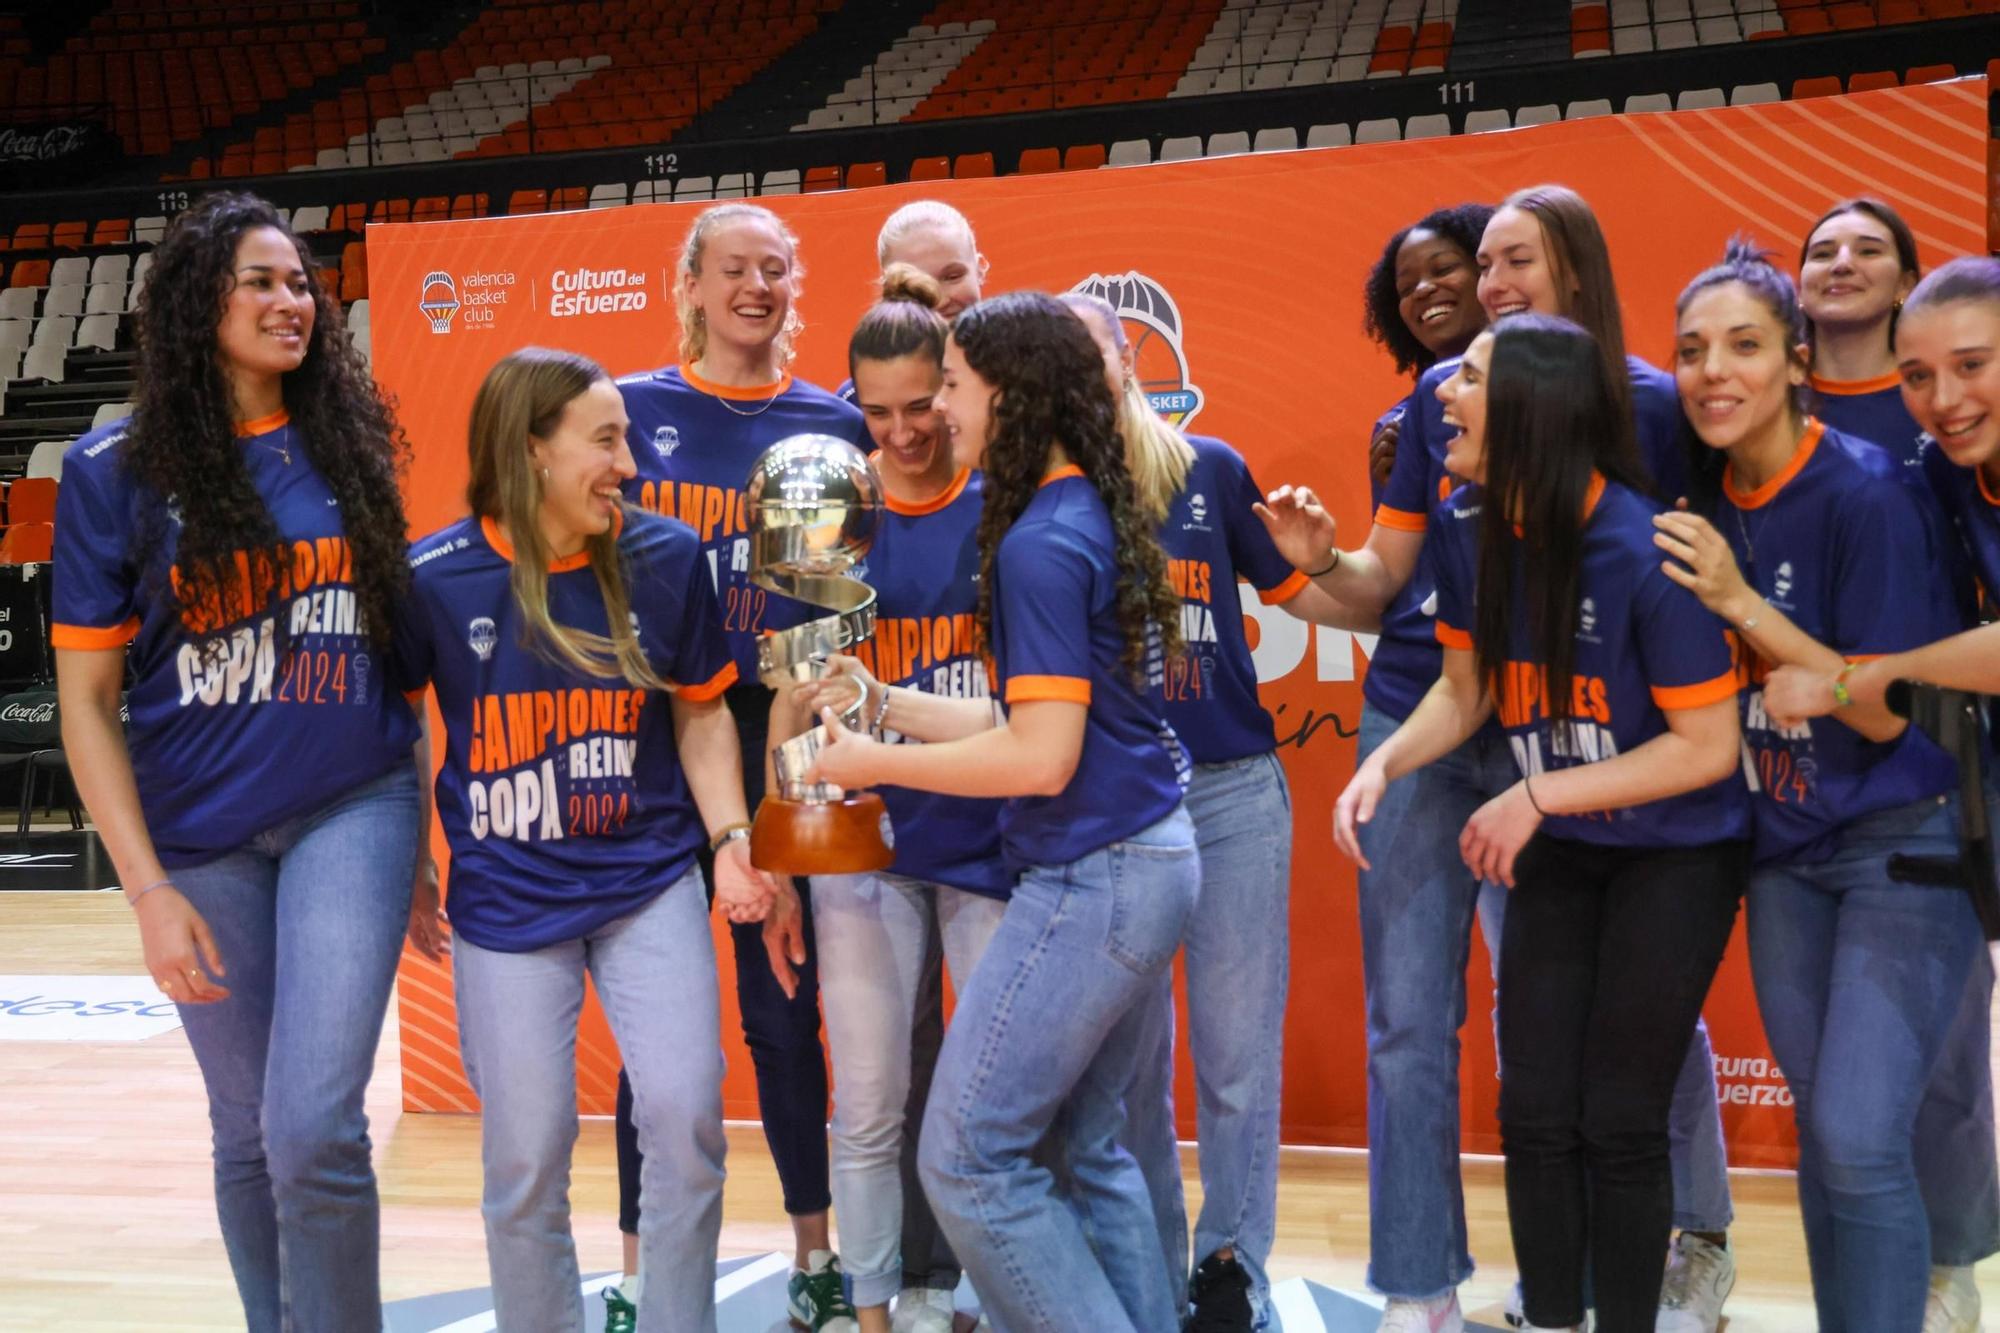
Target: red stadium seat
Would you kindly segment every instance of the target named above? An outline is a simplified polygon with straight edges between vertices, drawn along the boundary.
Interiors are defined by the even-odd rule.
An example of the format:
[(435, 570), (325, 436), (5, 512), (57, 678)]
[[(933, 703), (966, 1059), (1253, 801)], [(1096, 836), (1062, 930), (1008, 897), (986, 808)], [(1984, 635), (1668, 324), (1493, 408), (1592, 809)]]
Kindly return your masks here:
[(13, 564), (46, 563), (52, 559), (53, 541), (53, 525), (49, 522), (17, 522), (6, 528), (4, 537), (0, 537), (0, 564)]
[(853, 189), (886, 184), (886, 165), (880, 162), (851, 163), (847, 169), (845, 180), (846, 188)]
[(22, 260), (15, 264), (8, 283), (9, 287), (38, 287), (47, 285), (52, 267), (51, 260)]
[(1060, 151), (1052, 147), (1027, 149), (1022, 151), (1017, 162), (1016, 174), (1041, 174), (1057, 172), (1062, 168)]
[(1904, 81), (1906, 85), (1923, 83), (1947, 81), (1958, 78), (1958, 70), (1951, 64), (1934, 64), (1910, 68), (1905, 74)]
[(339, 298), (344, 304), (369, 297), (367, 259), (365, 243), (356, 241), (347, 243), (342, 250)]
[(1898, 87), (1900, 82), (1894, 71), (1879, 71), (1851, 75), (1848, 84), (1848, 92), (1858, 92)]
[(50, 244), (51, 228), (49, 223), (22, 223), (14, 230), (12, 248), (17, 250), (30, 249), (47, 249)]
[(805, 172), (802, 184), (802, 192), (807, 193), (832, 191), (841, 188), (840, 170), (836, 167), (822, 166), (810, 168)]
[(1794, 80), (1790, 95), (1792, 101), (1815, 97), (1838, 95), (1842, 92), (1841, 80), (1836, 76), (1821, 76)]
[(16, 479), (7, 489), (7, 509), (9, 521), (15, 524), (52, 524), (55, 520), (59, 485), (54, 479), (45, 477), (31, 478)]
[(1107, 150), (1103, 144), (1083, 144), (1072, 146), (1065, 150), (1062, 167), (1064, 171), (1094, 170), (1105, 166), (1107, 161)]
[(952, 175), (949, 159), (941, 156), (917, 158), (912, 162), (908, 177), (909, 181), (929, 181), (949, 179)]
[(953, 177), (961, 179), (987, 177), (996, 175), (994, 155), (988, 152), (958, 155), (954, 162), (952, 172)]
[(516, 190), (509, 196), (508, 215), (517, 215), (548, 212), (548, 197), (545, 189)]
[(56, 249), (81, 249), (88, 243), (89, 223), (81, 221), (70, 221), (56, 224), (52, 232), (51, 243)]

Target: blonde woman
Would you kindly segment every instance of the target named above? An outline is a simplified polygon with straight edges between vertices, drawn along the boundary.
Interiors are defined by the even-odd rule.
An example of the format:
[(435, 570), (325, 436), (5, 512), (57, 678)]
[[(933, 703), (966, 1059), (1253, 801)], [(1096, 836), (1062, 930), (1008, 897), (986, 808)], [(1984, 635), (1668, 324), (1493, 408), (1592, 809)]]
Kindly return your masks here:
[[(860, 411), (789, 372), (801, 323), (797, 303), (804, 271), (795, 238), (775, 214), (757, 205), (730, 203), (703, 210), (687, 232), (677, 264), (676, 299), (682, 333), (679, 364), (620, 379), (635, 470), (623, 483), (626, 496), (642, 508), (679, 518), (694, 528), (720, 604), (724, 635), (739, 676), (724, 696), (741, 740), (746, 804), (753, 809), (763, 796), (765, 743), (772, 694), (757, 680), (756, 653), (775, 599), (752, 581), (742, 490), (757, 455), (783, 438), (802, 433), (825, 433), (866, 446)], [(730, 887), (712, 877), (711, 890), (732, 917), (739, 1009), (756, 1076), (760, 1111), (795, 1236), (795, 1267), (790, 1286), (790, 1315), (807, 1330), (850, 1316), (831, 1242), (825, 1054), (822, 1049), (809, 884), (796, 882), (802, 910), (793, 910), (789, 888), (778, 902), (732, 902)], [(619, 1115), (621, 1227), (628, 1239), (624, 1296), (634, 1295), (639, 1157), (627, 1114)], [(795, 978), (782, 982), (766, 967), (758, 922), (774, 905), (799, 937), (787, 944), (797, 965)]]
[(600, 368), (575, 354), (528, 347), (498, 362), (474, 399), (468, 517), (415, 544), (413, 591), (397, 637), (400, 669), (435, 692), (447, 739), (435, 804), (452, 849), (449, 893), (461, 1052), (482, 1106), (483, 1206), (498, 1328), (529, 1333), (579, 1327), (583, 1314), (567, 1197), (569, 1155), (577, 1134), (574, 1046), (587, 975), (594, 981), (628, 1068), (644, 1165), (640, 1246), (653, 1278), (636, 1325), (647, 1333), (715, 1328), (713, 1287), (724, 1175), (717, 973), (695, 858), (710, 849), (717, 879), (734, 899), (767, 896), (772, 887), (749, 863), (739, 744), (721, 695), (736, 678), (699, 545), (686, 525), (628, 509), (618, 489), (634, 472), (620, 392)]

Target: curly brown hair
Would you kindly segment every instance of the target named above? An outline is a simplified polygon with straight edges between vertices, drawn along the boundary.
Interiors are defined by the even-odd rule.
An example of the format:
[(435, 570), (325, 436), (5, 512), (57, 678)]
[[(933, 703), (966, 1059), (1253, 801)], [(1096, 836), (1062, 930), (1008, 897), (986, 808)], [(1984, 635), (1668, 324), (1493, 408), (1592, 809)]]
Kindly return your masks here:
[[(170, 549), (168, 506), (176, 509), (181, 528), (171, 547), (179, 575), (172, 590), (186, 613), (262, 595), (268, 611), (287, 587), (292, 553), (253, 482), (238, 445), (233, 395), (218, 347), (217, 328), (233, 282), (236, 251), (245, 234), (260, 227), (279, 230), (298, 250), (315, 314), (305, 359), (283, 379), (283, 399), (305, 453), (335, 496), (352, 556), (354, 589), (371, 641), (385, 647), (391, 639), (397, 607), (408, 585), (407, 526), (398, 479), (410, 453), (403, 432), (345, 333), (340, 306), (321, 284), (308, 250), (269, 203), (246, 192), (213, 192), (178, 217), (154, 252), (153, 266), (134, 315), (138, 346), (136, 394), (123, 461), (145, 498), (134, 550)], [(241, 553), (257, 553), (254, 574), (238, 563)]]
[(984, 300), (957, 315), (951, 334), (972, 370), (997, 390), (985, 458), (984, 504), (978, 531), (981, 566), (977, 621), (984, 642), (991, 644), (996, 559), (1001, 538), (1025, 510), (1048, 472), (1050, 449), (1058, 443), (1098, 493), (1111, 515), (1117, 571), (1117, 616), (1124, 639), (1122, 662), (1135, 684), (1145, 687), (1149, 645), (1157, 642), (1168, 659), (1181, 653), (1180, 602), (1167, 577), (1167, 563), (1152, 524), (1140, 505), (1127, 467), (1114, 399), (1105, 380), (1102, 357), (1086, 325), (1066, 304), (1044, 293), (1023, 290)]

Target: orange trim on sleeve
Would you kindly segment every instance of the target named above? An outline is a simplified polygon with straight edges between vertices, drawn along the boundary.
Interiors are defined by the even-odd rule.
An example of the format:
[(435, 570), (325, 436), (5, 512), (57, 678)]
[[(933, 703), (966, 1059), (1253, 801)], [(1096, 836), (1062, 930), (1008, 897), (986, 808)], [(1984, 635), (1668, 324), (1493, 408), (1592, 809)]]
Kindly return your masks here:
[(1656, 705), (1666, 711), (1684, 710), (1708, 706), (1734, 697), (1738, 691), (1737, 675), (1732, 671), (1709, 681), (1677, 687), (1653, 686), (1650, 692)]
[(1398, 531), (1424, 533), (1427, 528), (1427, 519), (1425, 515), (1396, 509), (1385, 504), (1378, 506), (1374, 516), (1374, 524)]
[(1005, 699), (1009, 704), (1028, 701), (1060, 701), (1087, 705), (1091, 699), (1091, 682), (1086, 678), (1045, 675), (1023, 675), (1009, 678), (1006, 687)]
[(103, 628), (56, 623), (51, 628), (51, 644), (54, 648), (69, 650), (101, 650), (122, 649), (136, 637), (140, 627), (140, 620), (135, 616), (118, 626)]
[(427, 687), (405, 692), (404, 695), (407, 704), (415, 711), (422, 711), (428, 690)]
[(928, 501), (918, 503), (900, 502), (885, 489), (883, 495), (884, 505), (890, 512), (906, 516), (922, 516), (937, 512), (947, 507), (959, 498), (969, 482), (971, 472), (970, 468), (961, 468), (951, 483), (939, 495)]
[(289, 423), (289, 410), (281, 409), (276, 412), (253, 420), (236, 423), (237, 438), (248, 438), (272, 432), (282, 428)]
[(763, 385), (747, 386), (725, 386), (700, 377), (689, 365), (683, 364), (679, 368), (683, 378), (689, 385), (699, 391), (719, 398), (735, 400), (773, 399), (782, 395), (792, 386), (793, 378), (789, 372), (784, 373), (777, 381)]
[(1468, 632), (1451, 626), (1440, 619), (1434, 622), (1434, 634), (1438, 642), (1444, 647), (1472, 652), (1475, 647), (1473, 640)]
[(1080, 466), (1072, 463), (1058, 467), (1046, 473), (1038, 484), (1038, 488), (1069, 478), (1083, 478), (1085, 474)]
[(1809, 417), (1805, 431), (1791, 459), (1780, 471), (1754, 490), (1742, 491), (1735, 483), (1733, 465), (1725, 468), (1722, 486), (1727, 498), (1741, 509), (1755, 509), (1769, 503), (1792, 480), (1802, 471), (1815, 451), (1825, 432), (1824, 424)]
[(1996, 495), (1993, 489), (1988, 482), (1983, 465), (1973, 467), (1979, 492), (1982, 498), (1991, 506), (2000, 507), (2000, 495)]
[(1311, 581), (1303, 571), (1294, 570), (1291, 575), (1280, 584), (1269, 590), (1259, 590), (1259, 600), (1266, 605), (1278, 605), (1290, 600), (1300, 594), (1310, 585)]
[(1880, 392), (1884, 390), (1900, 388), (1901, 378), (1897, 371), (1892, 371), (1870, 379), (1845, 381), (1826, 378), (1815, 374), (1810, 377), (1811, 386), (1816, 392), (1834, 396), (1852, 396)]
[(739, 673), (736, 665), (732, 660), (706, 682), (695, 685), (682, 685), (677, 688), (677, 693), (692, 702), (705, 702), (718, 697), (727, 689), (738, 681)]

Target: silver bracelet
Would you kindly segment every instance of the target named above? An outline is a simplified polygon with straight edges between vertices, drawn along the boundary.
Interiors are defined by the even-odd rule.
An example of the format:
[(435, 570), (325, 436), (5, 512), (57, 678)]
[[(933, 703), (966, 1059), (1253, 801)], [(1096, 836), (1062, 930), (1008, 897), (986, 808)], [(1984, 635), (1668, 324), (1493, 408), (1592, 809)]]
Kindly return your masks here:
[(171, 878), (162, 878), (142, 888), (136, 893), (127, 895), (128, 906), (136, 908), (139, 901), (148, 894), (158, 889), (171, 886)]
[(879, 735), (881, 731), (890, 703), (890, 697), (893, 686), (881, 683), (881, 698), (875, 710), (869, 729), (870, 733)]
[(1760, 597), (1758, 607), (1753, 613), (1742, 620), (1739, 624), (1740, 629), (1747, 631), (1753, 631), (1759, 623), (1762, 609), (1769, 605), (1768, 599)]

